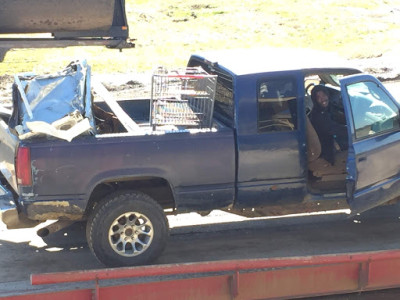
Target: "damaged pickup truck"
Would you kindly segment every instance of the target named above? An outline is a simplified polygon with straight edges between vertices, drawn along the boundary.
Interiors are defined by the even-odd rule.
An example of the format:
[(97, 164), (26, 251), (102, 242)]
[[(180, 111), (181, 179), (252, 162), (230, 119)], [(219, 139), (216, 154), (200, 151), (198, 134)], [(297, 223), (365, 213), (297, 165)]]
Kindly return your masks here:
[[(92, 82), (89, 67), (83, 62), (71, 64), (63, 73), (44, 77), (27, 74), (16, 76), (13, 91), (13, 109), (11, 114), (2, 113), (0, 124), (0, 167), (2, 175), (1, 217), (10, 229), (35, 225), (46, 220), (74, 221), (87, 220), (87, 241), (94, 255), (105, 265), (116, 266), (145, 264), (157, 258), (165, 247), (168, 235), (167, 215), (185, 212), (203, 212), (219, 209), (250, 217), (350, 208), (353, 215), (382, 204), (396, 201), (400, 193), (400, 164), (398, 157), (400, 145), (399, 105), (377, 79), (348, 67), (348, 63), (324, 54), (300, 50), (241, 50), (192, 56), (184, 73), (161, 72), (153, 76), (152, 99), (115, 101), (101, 84)], [(328, 91), (331, 119), (345, 130), (336, 136), (337, 159), (332, 165), (321, 157), (321, 142), (308, 116), (313, 109), (312, 88), (322, 85)], [(91, 90), (103, 101), (93, 101)]]

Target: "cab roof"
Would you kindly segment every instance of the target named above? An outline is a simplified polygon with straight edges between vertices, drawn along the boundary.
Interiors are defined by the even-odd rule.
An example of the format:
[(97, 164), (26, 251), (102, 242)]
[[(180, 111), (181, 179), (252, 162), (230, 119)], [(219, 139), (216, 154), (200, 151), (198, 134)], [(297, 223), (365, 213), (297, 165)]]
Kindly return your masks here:
[(351, 62), (333, 53), (308, 49), (288, 48), (260, 48), (256, 49), (236, 49), (208, 52), (192, 55), (213, 65), (217, 64), (232, 72), (237, 75), (244, 75), (271, 72), (297, 70), (324, 69), (344, 69), (359, 70), (351, 65)]

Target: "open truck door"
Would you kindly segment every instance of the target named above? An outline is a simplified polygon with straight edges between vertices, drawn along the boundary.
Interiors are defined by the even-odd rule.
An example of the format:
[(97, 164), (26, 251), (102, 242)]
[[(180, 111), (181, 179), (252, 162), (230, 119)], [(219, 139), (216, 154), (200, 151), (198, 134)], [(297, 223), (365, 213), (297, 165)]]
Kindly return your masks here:
[(394, 199), (400, 196), (400, 161), (399, 157), (400, 145), (399, 105), (379, 81), (375, 77), (368, 75), (354, 75), (343, 78), (340, 82), (343, 100), (347, 121), (349, 137), (349, 147), (347, 165), (347, 198), (352, 214), (359, 213)]

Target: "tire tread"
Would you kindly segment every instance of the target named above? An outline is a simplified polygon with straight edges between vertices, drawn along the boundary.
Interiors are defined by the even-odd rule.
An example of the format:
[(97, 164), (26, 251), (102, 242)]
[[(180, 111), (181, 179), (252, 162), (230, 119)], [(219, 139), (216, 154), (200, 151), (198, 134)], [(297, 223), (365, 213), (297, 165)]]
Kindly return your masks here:
[[(161, 206), (156, 201), (146, 194), (136, 191), (131, 191), (127, 190), (125, 191), (119, 191), (111, 194), (103, 198), (99, 204), (95, 208), (89, 216), (86, 228), (86, 233), (88, 245), (91, 251), (95, 255), (96, 259), (107, 266), (141, 265), (149, 262), (159, 256), (165, 247), (168, 234), (168, 220)], [(166, 234), (161, 232), (161, 246), (157, 249), (152, 251), (151, 256), (142, 262), (137, 262), (138, 257), (144, 255), (144, 254), (134, 257), (133, 263), (122, 263), (112, 259), (111, 263), (104, 253), (104, 249), (99, 249), (95, 246), (94, 235), (95, 227), (101, 224), (101, 218), (105, 216), (116, 207), (124, 202), (135, 203), (139, 206), (142, 205), (149, 207), (151, 206), (154, 213), (160, 215), (156, 217), (161, 217), (161, 224), (164, 224), (162, 230), (166, 230)], [(153, 237), (152, 246), (156, 242)], [(151, 220), (152, 224), (155, 221)], [(146, 253), (150, 248), (143, 253)]]

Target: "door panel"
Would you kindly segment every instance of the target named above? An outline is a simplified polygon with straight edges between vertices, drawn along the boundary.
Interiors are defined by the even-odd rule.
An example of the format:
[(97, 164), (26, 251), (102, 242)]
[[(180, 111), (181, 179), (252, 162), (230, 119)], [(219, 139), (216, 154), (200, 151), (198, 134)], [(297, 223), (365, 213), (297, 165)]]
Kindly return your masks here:
[[(254, 80), (239, 81), (236, 90), (244, 92), (236, 95), (239, 105), (237, 109), (239, 129), (237, 138), (238, 146), (237, 207), (252, 207), (291, 203), (302, 201), (306, 192), (305, 163), (304, 119), (298, 120), (298, 115), (304, 115), (303, 101), (302, 94), (305, 88), (299, 84), (303, 82), (303, 77), (297, 78), (292, 74), (264, 78), (259, 81), (260, 76), (254, 76)], [(252, 92), (248, 91), (251, 86)]]
[(349, 130), (349, 152), (347, 164), (348, 173), (347, 184), (347, 193), (348, 201), (353, 213), (362, 212), (400, 196), (400, 161), (397, 156), (400, 150), (399, 108), (393, 98), (377, 79), (368, 75), (354, 75), (341, 80), (341, 87)]

